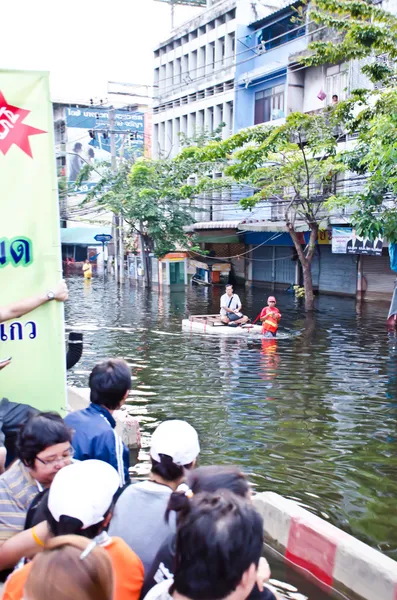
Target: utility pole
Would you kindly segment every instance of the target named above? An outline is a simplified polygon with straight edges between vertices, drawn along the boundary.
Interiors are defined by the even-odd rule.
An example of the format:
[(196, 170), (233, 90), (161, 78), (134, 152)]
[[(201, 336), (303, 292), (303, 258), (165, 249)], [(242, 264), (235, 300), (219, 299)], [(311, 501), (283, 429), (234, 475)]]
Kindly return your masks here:
[[(117, 155), (116, 151), (115, 128), (115, 110), (112, 106), (109, 110), (109, 122), (110, 138), (111, 160), (111, 166), (113, 174), (115, 174), (117, 170)], [(115, 213), (113, 216), (112, 230), (113, 228), (114, 252), (114, 261), (116, 283), (120, 281), (121, 265), (119, 271), (119, 218)]]

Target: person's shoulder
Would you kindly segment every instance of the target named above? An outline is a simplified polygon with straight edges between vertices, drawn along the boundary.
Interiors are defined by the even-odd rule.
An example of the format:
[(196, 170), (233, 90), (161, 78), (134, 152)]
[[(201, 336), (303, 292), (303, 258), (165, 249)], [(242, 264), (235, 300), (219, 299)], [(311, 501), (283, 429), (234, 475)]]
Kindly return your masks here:
[(17, 598), (22, 598), (25, 584), (32, 567), (32, 562), (25, 564), (22, 568), (14, 570), (6, 581), (4, 590), (2, 598), (4, 600), (11, 600)]
[(25, 483), (28, 479), (22, 464), (20, 460), (17, 460), (11, 467), (0, 476), (0, 487), (2, 490), (7, 489), (12, 485), (13, 487)]
[(76, 423), (83, 421), (89, 417), (91, 416), (89, 409), (89, 407), (86, 407), (86, 408), (70, 412), (69, 414), (64, 417), (64, 421), (67, 423)]
[(108, 544), (103, 547), (109, 552), (112, 557), (136, 567), (143, 570), (143, 564), (141, 560), (138, 556), (123, 539), (117, 536), (112, 536)]

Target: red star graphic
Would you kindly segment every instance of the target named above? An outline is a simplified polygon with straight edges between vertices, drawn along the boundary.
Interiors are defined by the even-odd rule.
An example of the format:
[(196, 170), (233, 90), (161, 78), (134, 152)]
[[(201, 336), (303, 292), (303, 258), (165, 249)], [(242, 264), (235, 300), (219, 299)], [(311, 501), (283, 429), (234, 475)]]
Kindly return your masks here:
[(13, 144), (17, 146), (30, 157), (33, 158), (29, 137), (30, 135), (34, 135), (46, 133), (45, 131), (32, 127), (23, 123), (31, 111), (16, 107), (8, 104), (2, 92), (0, 90), (0, 152), (5, 156)]

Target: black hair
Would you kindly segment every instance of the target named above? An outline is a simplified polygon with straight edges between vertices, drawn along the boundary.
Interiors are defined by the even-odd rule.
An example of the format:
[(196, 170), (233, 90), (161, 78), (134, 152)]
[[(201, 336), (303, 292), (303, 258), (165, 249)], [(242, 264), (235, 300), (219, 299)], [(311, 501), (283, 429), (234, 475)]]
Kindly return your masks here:
[(151, 469), (153, 473), (158, 475), (167, 481), (176, 481), (184, 476), (186, 470), (192, 469), (193, 462), (183, 466), (175, 464), (171, 456), (164, 454), (159, 454), (160, 460), (159, 462), (151, 457), (152, 468)]
[(17, 444), (17, 453), (18, 457), (26, 467), (33, 468), (36, 457), (39, 453), (51, 446), (62, 443), (71, 442), (72, 436), (71, 431), (66, 425), (61, 416), (55, 412), (41, 412), (32, 416), (22, 427), (19, 433)]
[(73, 150), (75, 153), (77, 150), (81, 150), (83, 146), (82, 145), (80, 142), (76, 142), (78, 143), (75, 143)]
[(112, 510), (113, 508), (113, 503), (103, 516), (103, 520), (98, 523), (83, 529), (83, 522), (76, 518), (66, 515), (61, 515), (59, 521), (54, 518), (49, 509), (47, 504), (45, 511), (45, 518), (48, 524), (50, 531), (54, 536), (69, 535), (77, 535), (92, 539), (99, 535), (103, 529), (103, 522)]
[(105, 361), (96, 365), (92, 371), (89, 378), (90, 395), (90, 399), (93, 404), (103, 405), (110, 410), (115, 410), (119, 408), (122, 400), (131, 387), (131, 375), (130, 368), (124, 360), (118, 359), (114, 359)]
[[(197, 494), (201, 492), (216, 492), (223, 489), (228, 490), (241, 497), (247, 497), (250, 487), (247, 479), (245, 475), (238, 467), (232, 466), (224, 466), (217, 465), (213, 466), (206, 466), (200, 467), (189, 472), (186, 477), (186, 483), (193, 494)], [(165, 515), (165, 520), (168, 522), (171, 511), (179, 512), (184, 510), (185, 506), (190, 500), (184, 491), (179, 492), (177, 491), (171, 494)]]
[(232, 287), (233, 287), (233, 284), (229, 283), (228, 282), (225, 286), (225, 288)]
[(215, 493), (201, 493), (193, 497), (187, 506), (183, 519), (179, 522), (176, 537), (176, 566), (173, 583), (169, 592), (171, 596), (175, 590), (180, 594), (194, 600), (219, 600), (226, 597), (236, 589), (244, 574), (252, 564), (258, 565), (263, 549), (263, 523), (262, 518), (250, 502), (226, 490)]

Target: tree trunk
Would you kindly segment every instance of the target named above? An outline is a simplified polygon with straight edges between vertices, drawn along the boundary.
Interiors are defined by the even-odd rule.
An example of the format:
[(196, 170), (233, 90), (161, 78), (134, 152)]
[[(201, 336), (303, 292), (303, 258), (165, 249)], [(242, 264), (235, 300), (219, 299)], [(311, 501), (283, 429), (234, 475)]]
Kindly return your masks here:
[(303, 274), (303, 278), (305, 293), (305, 309), (309, 312), (314, 310), (314, 302), (313, 285), (311, 267), (311, 262), (305, 261), (307, 263), (304, 265), (302, 265)]
[(318, 229), (318, 225), (314, 222), (310, 235), (307, 255), (306, 257), (298, 236), (298, 232), (296, 232), (292, 223), (287, 223), (287, 227), (292, 239), (300, 261), (302, 268), (305, 293), (305, 308), (308, 312), (314, 310), (314, 299), (311, 266), (315, 248), (315, 243), (317, 239)]
[(145, 287), (150, 288), (151, 284), (149, 268), (149, 258), (147, 255), (147, 253), (144, 234), (142, 233), (143, 227), (140, 223), (140, 231), (139, 235), (140, 243), (141, 256), (142, 266), (144, 273), (144, 277)]

